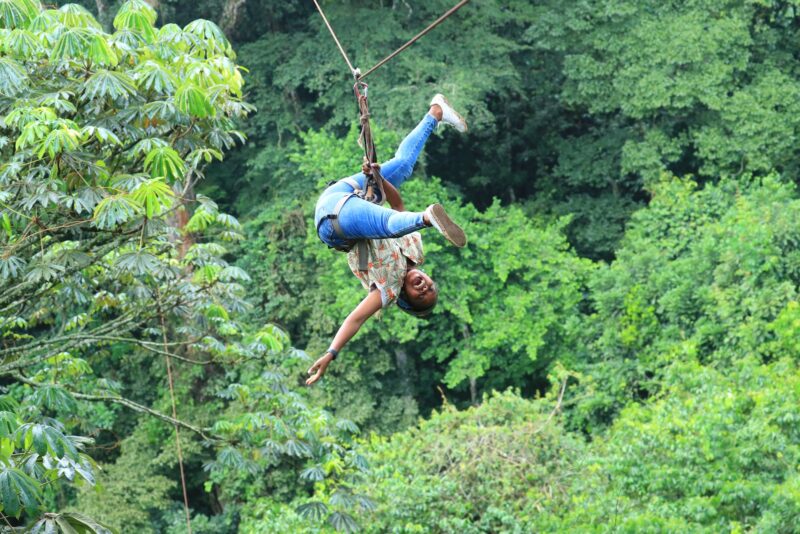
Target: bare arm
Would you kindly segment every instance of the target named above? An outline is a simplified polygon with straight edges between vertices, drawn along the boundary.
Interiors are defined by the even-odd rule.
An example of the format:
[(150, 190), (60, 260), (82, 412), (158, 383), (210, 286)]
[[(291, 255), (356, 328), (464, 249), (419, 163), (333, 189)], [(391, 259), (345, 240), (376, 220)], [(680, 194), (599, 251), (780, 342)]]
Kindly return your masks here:
[(400, 212), (406, 211), (404, 205), (403, 201), (398, 190), (387, 180), (384, 180), (383, 184), (387, 199), (388, 202), (393, 209)]
[[(384, 191), (386, 195), (386, 199), (391, 207), (395, 210), (400, 212), (405, 211), (404, 204), (399, 192), (389, 181), (384, 179), (383, 184)], [(364, 163), (362, 166), (362, 171), (365, 175), (370, 173), (370, 164)], [(380, 170), (380, 164), (371, 164), (372, 168)]]
[[(380, 310), (382, 304), (380, 291), (376, 290), (371, 290), (368, 294), (348, 316), (344, 321), (335, 336), (330, 347), (339, 352), (349, 340), (355, 335), (366, 320)], [(333, 359), (333, 355), (327, 351), (323, 356), (316, 361), (312, 367), (308, 370), (308, 374), (312, 376), (306, 380), (306, 385), (311, 385), (318, 381), (324, 374), (328, 365)]]

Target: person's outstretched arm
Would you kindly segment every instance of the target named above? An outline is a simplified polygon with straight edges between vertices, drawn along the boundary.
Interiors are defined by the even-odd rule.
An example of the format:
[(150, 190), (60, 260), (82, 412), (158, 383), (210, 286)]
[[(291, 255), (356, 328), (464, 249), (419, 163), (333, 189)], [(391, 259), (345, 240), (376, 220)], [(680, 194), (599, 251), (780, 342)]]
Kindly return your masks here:
[[(376, 289), (372, 289), (369, 293), (348, 316), (344, 321), (334, 338), (330, 348), (336, 351), (340, 351), (349, 340), (355, 335), (367, 319), (381, 309), (382, 304), (380, 291)], [(311, 385), (318, 381), (325, 373), (327, 367), (333, 359), (333, 353), (327, 352), (316, 361), (308, 371), (309, 377), (306, 381), (306, 385)]]

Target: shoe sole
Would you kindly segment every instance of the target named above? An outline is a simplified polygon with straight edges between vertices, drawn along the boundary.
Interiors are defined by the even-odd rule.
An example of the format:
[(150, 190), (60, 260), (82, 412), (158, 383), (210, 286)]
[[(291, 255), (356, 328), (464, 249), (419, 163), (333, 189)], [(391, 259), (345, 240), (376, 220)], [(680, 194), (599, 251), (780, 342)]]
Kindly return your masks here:
[(468, 130), (468, 126), (465, 120), (453, 107), (449, 102), (445, 96), (440, 94), (441, 98), (445, 105), (447, 105), (463, 127), (462, 133), (467, 132)]
[(462, 228), (452, 221), (442, 206), (438, 204), (434, 204), (430, 211), (430, 215), (436, 222), (445, 238), (457, 247), (462, 248), (466, 245), (467, 241), (466, 235)]

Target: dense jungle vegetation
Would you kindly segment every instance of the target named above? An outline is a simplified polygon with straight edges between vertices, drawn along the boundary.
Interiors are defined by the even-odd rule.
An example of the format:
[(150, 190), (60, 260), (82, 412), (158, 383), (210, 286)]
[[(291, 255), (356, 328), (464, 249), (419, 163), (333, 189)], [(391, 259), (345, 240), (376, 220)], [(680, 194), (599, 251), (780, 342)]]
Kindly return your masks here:
[[(456, 250), (431, 231), (425, 234), (426, 268), (441, 287), (440, 305), (430, 321), (420, 322), (393, 309), (367, 324), (313, 389), (302, 385), (308, 365), (327, 348), (342, 319), (364, 295), (342, 255), (320, 244), (313, 229), (312, 209), (325, 182), (358, 172), (361, 160), (351, 76), (310, 0), (84, 0), (79, 3), (0, 0), (0, 532), (183, 533), (189, 531), (181, 482), (185, 478), (192, 533), (372, 532), (377, 533), (682, 532), (800, 533), (800, 48), (800, 0), (475, 0), (368, 79), (379, 154), (386, 158), (442, 91), (471, 124), (467, 135), (439, 128), (402, 195), (412, 211), (439, 200), (467, 230), (469, 246)], [(369, 68), (453, 5), (449, 0), (329, 0), (321, 3), (356, 65)]]

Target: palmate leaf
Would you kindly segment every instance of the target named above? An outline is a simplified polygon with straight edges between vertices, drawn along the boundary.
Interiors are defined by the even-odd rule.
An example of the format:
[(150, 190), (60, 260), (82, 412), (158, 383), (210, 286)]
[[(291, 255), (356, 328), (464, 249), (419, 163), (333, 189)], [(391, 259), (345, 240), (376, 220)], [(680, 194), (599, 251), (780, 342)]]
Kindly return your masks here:
[(308, 468), (304, 470), (300, 473), (300, 477), (302, 480), (311, 481), (311, 482), (324, 480), (325, 474), (322, 468), (318, 466), (313, 466), (315, 467)]
[(151, 218), (172, 207), (175, 195), (171, 188), (164, 182), (162, 178), (155, 178), (142, 183), (133, 191), (132, 196), (135, 201), (144, 207), (146, 217)]
[(104, 34), (92, 34), (89, 41), (88, 57), (94, 64), (115, 67), (118, 63), (118, 58), (117, 53), (113, 50)]
[(112, 35), (112, 46), (120, 46), (130, 52), (138, 49), (149, 44), (141, 33), (130, 29), (124, 28), (126, 29), (119, 30)]
[(126, 222), (139, 215), (142, 210), (141, 206), (136, 203), (127, 195), (122, 194), (109, 197), (102, 200), (95, 208), (93, 217), (95, 227), (102, 229), (111, 229), (122, 223)]
[(65, 269), (62, 265), (47, 263), (38, 263), (26, 273), (25, 278), (26, 281), (34, 283), (48, 282), (58, 279)]
[(135, 77), (142, 89), (148, 91), (153, 91), (159, 94), (164, 95), (173, 94), (177, 86), (177, 81), (171, 72), (165, 68), (159, 63), (152, 60), (148, 60), (137, 67), (135, 71)]
[(138, 33), (146, 43), (153, 43), (156, 38), (156, 32), (153, 26), (153, 22), (144, 11), (131, 9), (125, 10), (121, 9), (118, 13), (113, 22), (114, 28), (118, 30), (126, 30)]
[(0, 28), (14, 29), (25, 26), (32, 16), (27, 12), (24, 6), (24, 3), (17, 0), (0, 0)]
[(4, 468), (0, 470), (0, 502), (4, 514), (19, 518), (23, 511), (34, 513), (38, 510), (42, 497), (36, 481), (19, 469), (13, 468)]
[(324, 503), (317, 501), (314, 501), (301, 505), (296, 508), (296, 511), (302, 518), (314, 521), (319, 521), (325, 518), (328, 513), (328, 508)]
[(61, 34), (52, 50), (50, 58), (54, 60), (67, 59), (87, 59), (89, 47), (92, 35), (88, 30), (80, 28), (73, 28), (65, 31)]
[(38, 157), (42, 157), (45, 151), (52, 160), (55, 156), (64, 152), (75, 150), (81, 144), (81, 133), (65, 124), (60, 127), (53, 129), (39, 146), (37, 153)]
[(21, 426), (15, 434), (15, 442), (19, 448), (28, 449), (32, 448), (36, 453), (42, 456), (49, 454), (55, 458), (60, 458), (66, 456), (74, 459), (78, 459), (78, 452), (74, 445), (61, 431), (54, 427), (48, 425), (37, 423), (28, 423)]
[(26, 86), (28, 78), (25, 69), (17, 62), (10, 58), (0, 57), (0, 94), (15, 96)]
[(32, 402), (37, 406), (44, 407), (50, 410), (56, 410), (69, 413), (75, 413), (77, 409), (77, 404), (74, 398), (65, 390), (59, 386), (47, 384), (37, 388), (31, 396)]
[(184, 26), (184, 32), (189, 35), (193, 36), (196, 45), (208, 54), (221, 53), (233, 56), (233, 52), (229, 42), (220, 28), (214, 23), (208, 20), (202, 19), (198, 19)]
[(142, 251), (138, 251), (121, 254), (114, 262), (115, 267), (122, 271), (130, 273), (134, 275), (141, 276), (149, 274), (154, 274), (161, 270), (161, 264), (157, 258), (148, 252)]
[(7, 410), (12, 406), (3, 406), (4, 411), (0, 411), (0, 438), (11, 438), (20, 426), (21, 424), (15, 413)]
[(121, 143), (120, 139), (111, 131), (103, 127), (87, 126), (81, 129), (81, 135), (83, 140), (86, 141), (93, 137), (102, 144), (120, 145)]
[(40, 57), (45, 52), (41, 43), (32, 32), (22, 29), (14, 29), (9, 34), (5, 43), (5, 49), (10, 52), (12, 56), (23, 59)]
[(329, 521), (334, 528), (338, 531), (348, 533), (354, 533), (360, 530), (358, 525), (351, 515), (341, 512), (333, 512), (329, 518)]
[(47, 124), (39, 121), (28, 122), (23, 128), (16, 142), (15, 147), (18, 151), (34, 145), (45, 138), (49, 131)]
[(101, 190), (90, 187), (84, 187), (68, 196), (64, 200), (64, 205), (68, 208), (72, 209), (77, 213), (89, 213), (93, 211), (95, 207), (102, 199)]
[(165, 122), (172, 121), (178, 116), (179, 112), (173, 101), (163, 101), (162, 100), (150, 102), (144, 106), (143, 105), (142, 111), (144, 115), (150, 123), (150, 125), (156, 125), (158, 121)]
[(120, 7), (114, 22), (114, 28), (119, 29), (126, 26), (119, 26), (116, 18), (128, 16), (131, 13), (135, 13), (143, 15), (149, 25), (154, 26), (157, 20), (157, 12), (153, 7), (143, 0), (126, 0)]
[(144, 162), (144, 168), (154, 178), (164, 178), (169, 181), (173, 181), (182, 178), (185, 172), (185, 164), (176, 150), (168, 146), (164, 146), (155, 148), (148, 153)]
[(16, 256), (11, 256), (5, 257), (0, 254), (0, 280), (8, 280), (13, 279), (20, 275), (25, 265), (26, 265), (24, 260)]
[(188, 82), (180, 86), (175, 95), (175, 101), (179, 110), (183, 112), (198, 118), (203, 118), (216, 115), (216, 111), (210, 100), (208, 95), (199, 87), (195, 83)]
[(127, 100), (129, 96), (133, 95), (137, 93), (137, 88), (134, 80), (126, 74), (119, 72), (104, 70), (99, 70), (89, 78), (84, 85), (82, 100), (92, 100), (96, 98), (106, 98)]
[(102, 31), (102, 27), (88, 10), (81, 5), (72, 3), (62, 6), (58, 11), (59, 18), (63, 24), (69, 28), (91, 28)]
[(160, 138), (154, 137), (156, 138), (146, 138), (139, 141), (135, 144), (131, 150), (131, 153), (136, 156), (147, 154), (156, 149), (156, 148), (167, 147), (168, 145), (166, 141)]
[(63, 27), (63, 25), (60, 21), (58, 11), (53, 9), (49, 9), (40, 12), (33, 17), (27, 28), (30, 31), (38, 35), (43, 35), (47, 38), (51, 37), (51, 34), (57, 37), (56, 32), (52, 31), (60, 26)]
[(306, 443), (295, 439), (291, 439), (286, 441), (284, 445), (286, 453), (291, 456), (300, 457), (309, 457), (313, 454), (310, 448)]
[(53, 534), (57, 533), (66, 534), (117, 534), (117, 531), (111, 527), (82, 514), (73, 512), (54, 515), (49, 514), (44, 518), (35, 523), (28, 532), (31, 534)]
[(202, 205), (196, 209), (192, 216), (185, 226), (186, 231), (193, 232), (198, 232), (203, 230), (216, 221), (216, 215), (204, 206)]

